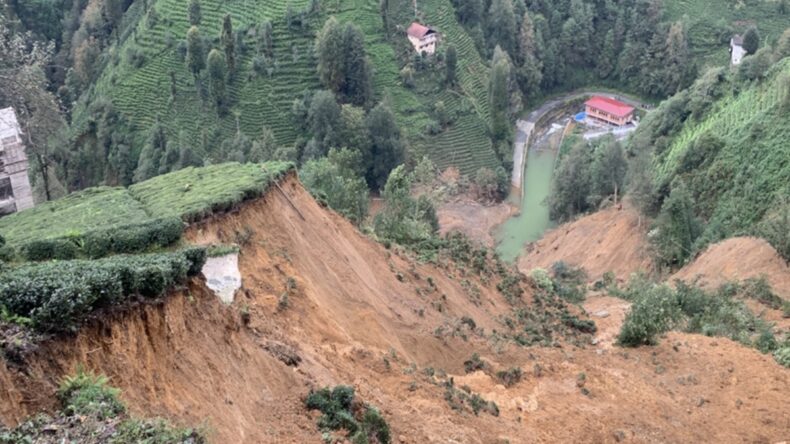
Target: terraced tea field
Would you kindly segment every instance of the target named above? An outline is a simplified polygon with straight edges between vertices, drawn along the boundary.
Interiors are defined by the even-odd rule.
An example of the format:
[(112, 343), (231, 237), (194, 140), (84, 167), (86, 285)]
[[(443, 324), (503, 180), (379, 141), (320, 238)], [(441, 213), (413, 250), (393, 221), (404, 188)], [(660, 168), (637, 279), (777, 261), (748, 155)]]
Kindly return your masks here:
[(729, 40), (732, 33), (743, 33), (749, 26), (756, 26), (763, 40), (763, 44), (774, 41), (790, 24), (790, 4), (786, 13), (779, 13), (779, 0), (668, 0), (663, 2), (667, 18), (673, 20), (687, 19), (690, 48), (697, 59), (711, 65), (723, 65), (729, 63)]
[[(444, 42), (454, 44), (458, 50), (458, 85), (453, 92), (438, 88), (436, 93), (420, 94), (403, 86), (399, 78), (403, 57), (396, 54), (396, 48), (384, 33), (377, 0), (328, 0), (321, 2), (320, 11), (309, 18), (307, 27), (290, 29), (285, 19), (289, 5), (295, 11), (306, 9), (309, 1), (271, 2), (202, 0), (201, 5), (202, 19), (199, 27), (203, 37), (217, 47), (224, 13), (232, 14), (234, 30), (244, 32), (243, 41), (248, 50), (239, 52), (236, 77), (227, 87), (232, 109), (227, 115), (220, 117), (206, 99), (201, 99), (193, 76), (187, 69), (178, 48), (190, 26), (187, 17), (188, 0), (158, 0), (151, 5), (159, 18), (153, 23), (144, 17), (114, 52), (120, 56), (104, 70), (91, 97), (106, 96), (132, 122), (138, 144), (143, 144), (146, 130), (159, 118), (174, 141), (183, 131), (192, 146), (204, 156), (216, 158), (219, 141), (234, 135), (238, 129), (253, 139), (259, 137), (264, 125), (272, 130), (279, 145), (291, 145), (301, 135), (291, 116), (291, 103), (305, 91), (320, 89), (313, 49), (315, 34), (330, 14), (359, 26), (366, 36), (366, 48), (374, 69), (374, 88), (378, 100), (387, 99), (395, 111), (397, 119), (414, 152), (427, 154), (442, 168), (455, 164), (465, 173), (472, 173), (481, 166), (493, 167), (499, 165), (488, 137), (487, 67), (477, 52), (471, 39), (456, 21), (450, 0), (429, 0), (419, 5), (424, 21), (440, 30)], [(245, 31), (269, 19), (273, 28), (273, 70), (271, 75), (255, 75), (252, 66), (255, 42)], [(425, 134), (425, 128), (434, 121), (432, 110), (437, 100), (445, 101), (448, 111), (458, 114), (456, 122), (440, 134), (433, 136)], [(405, 29), (413, 18), (413, 3), (405, 1), (391, 1), (390, 9), (398, 8), (397, 24)], [(135, 49), (145, 55), (145, 61), (137, 68), (129, 62), (127, 54)], [(175, 96), (171, 98), (171, 72), (175, 78)], [(78, 110), (74, 120), (86, 119)]]

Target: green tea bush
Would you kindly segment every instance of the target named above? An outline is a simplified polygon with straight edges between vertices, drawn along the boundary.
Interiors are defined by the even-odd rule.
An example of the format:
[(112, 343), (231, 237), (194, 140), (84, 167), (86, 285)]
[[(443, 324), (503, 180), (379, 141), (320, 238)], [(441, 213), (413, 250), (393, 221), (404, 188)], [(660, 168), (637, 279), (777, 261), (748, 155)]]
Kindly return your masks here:
[(0, 275), (0, 303), (13, 315), (30, 318), (34, 329), (46, 332), (73, 331), (96, 309), (119, 304), (134, 296), (152, 298), (160, 296), (168, 289), (185, 281), (187, 277), (199, 273), (205, 259), (205, 250), (197, 247), (172, 253), (120, 256), (97, 260), (79, 260), (30, 264), (9, 270)]
[(177, 217), (155, 219), (130, 225), (121, 225), (101, 230), (97, 230), (87, 233), (84, 237), (82, 248), (86, 256), (94, 258), (102, 257), (113, 254), (133, 253), (143, 251), (152, 246), (168, 246), (179, 240), (184, 228), (183, 222)]
[(77, 245), (73, 240), (64, 238), (58, 239), (48, 239), (34, 240), (27, 243), (22, 246), (21, 251), (22, 256), (25, 260), (32, 261), (40, 261), (53, 259), (64, 260), (72, 259), (76, 257), (78, 253), (78, 249)]
[(113, 254), (133, 253), (140, 252), (155, 246), (169, 246), (179, 240), (183, 231), (183, 222), (177, 217), (168, 217), (129, 224), (112, 226), (108, 228), (91, 230), (83, 234), (75, 234), (60, 238), (38, 239), (24, 243), (21, 247), (21, 255), (24, 260), (31, 261), (41, 261), (54, 259), (65, 260), (72, 259), (82, 256), (94, 258), (98, 258)]

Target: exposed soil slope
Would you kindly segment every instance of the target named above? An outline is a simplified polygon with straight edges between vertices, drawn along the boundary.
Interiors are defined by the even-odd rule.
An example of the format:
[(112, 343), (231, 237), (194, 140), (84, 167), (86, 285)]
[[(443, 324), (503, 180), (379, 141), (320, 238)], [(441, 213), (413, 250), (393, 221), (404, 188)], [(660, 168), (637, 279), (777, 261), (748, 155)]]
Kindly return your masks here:
[(619, 279), (627, 279), (630, 274), (641, 269), (648, 271), (652, 269), (652, 262), (648, 253), (646, 236), (647, 224), (633, 207), (626, 203), (621, 207), (610, 207), (562, 225), (546, 233), (542, 239), (528, 246), (526, 251), (519, 260), (518, 266), (521, 271), (528, 272), (535, 267), (548, 268), (555, 262), (561, 261), (584, 268), (591, 280), (599, 279), (605, 272), (612, 271)]
[[(432, 266), (420, 265), (360, 235), (348, 222), (317, 204), (293, 178), (261, 199), (248, 203), (236, 213), (220, 216), (191, 229), (186, 236), (196, 243), (239, 241), (243, 287), (232, 306), (225, 306), (209, 293), (199, 279), (161, 305), (137, 308), (82, 329), (76, 336), (44, 344), (29, 360), (25, 371), (0, 363), (0, 418), (9, 424), (42, 407), (52, 407), (56, 381), (80, 365), (106, 374), (123, 390), (122, 397), (137, 415), (162, 415), (184, 424), (207, 423), (214, 442), (322, 442), (313, 415), (303, 409), (301, 399), (313, 385), (354, 384), (361, 399), (380, 407), (392, 428), (395, 443), (600, 442), (780, 441), (790, 429), (790, 373), (768, 357), (727, 340), (672, 333), (657, 346), (624, 351), (610, 344), (628, 305), (614, 298), (590, 298), (586, 307), (601, 327), (596, 345), (523, 348), (494, 339), (490, 332), (502, 328), (496, 317), (507, 312), (507, 303), (490, 285)], [(445, 370), (458, 391), (464, 386), (499, 405), (499, 415), (453, 410), (445, 399), (446, 389), (435, 381)], [(487, 336), (437, 334), (437, 326), (456, 327), (461, 316), (470, 316)], [(494, 375), (513, 366), (524, 370), (523, 380), (507, 389)], [(465, 376), (463, 362), (477, 351), (489, 367)], [(459, 281), (467, 278), (481, 287), (479, 301), (463, 289)], [(438, 288), (436, 292), (415, 291), (426, 288), (429, 276)], [(250, 312), (248, 325), (242, 321), (242, 312)], [(289, 277), (296, 285), (287, 293)]]
[(455, 231), (461, 232), (476, 241), (491, 248), (495, 247), (495, 241), (492, 230), (506, 220), (515, 212), (515, 208), (509, 204), (504, 203), (485, 205), (471, 199), (460, 199), (456, 201), (443, 203), (436, 209), (440, 225), (440, 232), (443, 234)]
[(770, 283), (774, 292), (779, 296), (790, 301), (790, 268), (771, 245), (762, 239), (751, 237), (735, 237), (712, 245), (696, 258), (673, 275), (672, 280), (679, 279), (689, 281), (699, 277), (698, 284), (711, 288), (732, 280), (741, 280), (764, 275)]

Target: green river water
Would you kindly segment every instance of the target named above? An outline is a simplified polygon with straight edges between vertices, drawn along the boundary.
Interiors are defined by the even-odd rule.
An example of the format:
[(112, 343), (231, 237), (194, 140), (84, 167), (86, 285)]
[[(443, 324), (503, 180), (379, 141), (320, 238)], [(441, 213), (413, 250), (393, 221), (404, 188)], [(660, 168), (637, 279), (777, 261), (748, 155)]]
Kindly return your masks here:
[(523, 191), (520, 204), (520, 213), (509, 219), (496, 230), (497, 250), (503, 260), (513, 262), (522, 252), (525, 244), (540, 239), (545, 231), (554, 225), (549, 218), (549, 210), (544, 202), (550, 191), (552, 176), (557, 153), (558, 135), (554, 135), (537, 140), (535, 145), (528, 149), (526, 168), (523, 174)]

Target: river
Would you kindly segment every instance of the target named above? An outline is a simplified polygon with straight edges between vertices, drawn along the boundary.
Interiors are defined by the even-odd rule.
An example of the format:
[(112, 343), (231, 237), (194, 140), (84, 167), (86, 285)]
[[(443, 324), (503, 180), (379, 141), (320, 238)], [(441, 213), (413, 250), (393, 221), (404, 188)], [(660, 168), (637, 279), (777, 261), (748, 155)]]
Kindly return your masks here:
[[(554, 226), (549, 217), (549, 211), (545, 201), (550, 192), (553, 172), (559, 145), (562, 135), (562, 125), (554, 124), (550, 129), (527, 147), (527, 157), (526, 166), (523, 176), (523, 191), (520, 195), (520, 212), (503, 223), (496, 231), (497, 251), (502, 259), (510, 262), (515, 261), (522, 252), (526, 244), (540, 239), (546, 230)], [(510, 198), (519, 199), (517, 193)]]

